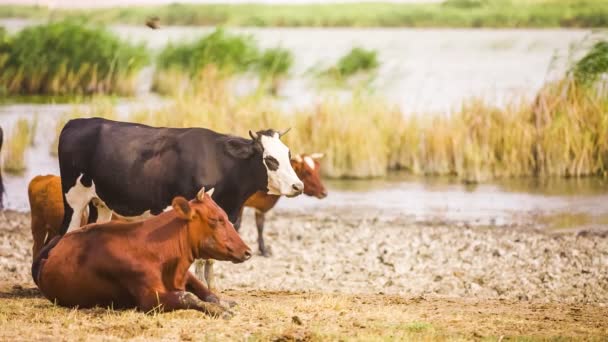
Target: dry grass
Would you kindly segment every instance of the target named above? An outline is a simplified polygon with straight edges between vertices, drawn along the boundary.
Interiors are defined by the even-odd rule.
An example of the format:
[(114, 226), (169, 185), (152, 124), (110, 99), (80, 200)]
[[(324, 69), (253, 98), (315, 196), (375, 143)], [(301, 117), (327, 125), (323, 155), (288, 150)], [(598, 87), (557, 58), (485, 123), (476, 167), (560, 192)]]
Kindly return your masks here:
[(16, 174), (22, 174), (26, 169), (25, 154), (27, 149), (33, 140), (32, 136), (34, 129), (37, 125), (35, 120), (33, 126), (30, 126), (30, 122), (26, 119), (19, 119), (16, 123), (11, 133), (6, 142), (6, 146), (4, 150), (4, 159), (3, 168), (7, 173)]
[[(572, 177), (608, 175), (608, 96), (591, 88), (578, 87), (567, 80), (547, 85), (533, 102), (521, 100), (514, 101), (504, 108), (496, 108), (479, 99), (472, 99), (449, 116), (427, 114), (406, 116), (397, 108), (379, 98), (358, 94), (346, 102), (328, 97), (316, 105), (293, 112), (280, 110), (272, 98), (259, 95), (236, 99), (228, 90), (231, 82), (214, 68), (207, 68), (202, 71), (200, 82), (171, 77), (162, 82), (168, 89), (179, 90), (174, 103), (164, 108), (134, 112), (129, 120), (156, 126), (185, 127), (206, 127), (217, 131), (247, 136), (247, 131), (268, 128), (282, 129), (292, 127), (291, 132), (284, 138), (293, 151), (322, 151), (326, 153), (323, 169), (326, 176), (360, 178), (384, 176), (391, 169), (405, 169), (414, 174), (431, 175), (454, 175), (465, 181), (477, 182), (496, 178), (530, 176), (557, 176)], [(97, 115), (108, 115), (113, 109), (93, 109)]]
[(59, 118), (55, 126), (54, 138), (53, 141), (49, 147), (49, 152), (51, 155), (56, 157), (58, 154), (58, 145), (60, 133), (67, 122), (72, 119), (87, 117), (101, 117), (114, 120), (118, 118), (118, 117), (111, 100), (101, 97), (93, 99), (90, 107), (86, 110), (78, 106), (73, 107), (70, 112), (66, 113)]
[(227, 291), (224, 295), (237, 300), (236, 315), (230, 320), (212, 319), (192, 310), (161, 314), (157, 313), (145, 314), (131, 310), (117, 311), (106, 309), (75, 310), (55, 306), (47, 300), (39, 296), (37, 289), (17, 287), (0, 292), (3, 304), (0, 309), (0, 340), (70, 339), (97, 340), (176, 340), (197, 341), (202, 340), (297, 341), (358, 340), (363, 341), (416, 340), (461, 340), (482, 339), (495, 340), (501, 337), (518, 340), (579, 339), (600, 340), (608, 338), (608, 323), (605, 319), (608, 309), (591, 305), (565, 304), (546, 304), (512, 301), (451, 299), (447, 298), (407, 298), (383, 295), (351, 295), (296, 292), (240, 291)]

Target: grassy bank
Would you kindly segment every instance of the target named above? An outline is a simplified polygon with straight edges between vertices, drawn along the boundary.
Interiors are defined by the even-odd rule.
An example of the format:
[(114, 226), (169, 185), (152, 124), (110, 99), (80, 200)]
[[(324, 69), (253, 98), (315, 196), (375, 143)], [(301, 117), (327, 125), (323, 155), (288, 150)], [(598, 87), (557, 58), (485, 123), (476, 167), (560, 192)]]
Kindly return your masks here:
[[(108, 9), (80, 10), (59, 9), (51, 13), (54, 18), (80, 17), (90, 21), (119, 23), (142, 24), (151, 16), (158, 16), (162, 25), (217, 25), (273, 27), (448, 27), (608, 27), (608, 3), (604, 1), (584, 0), (509, 0), (448, 0), (442, 3), (405, 4), (377, 3), (281, 5), (244, 4), (232, 5), (210, 4), (206, 5), (178, 4), (159, 6), (112, 8)], [(52, 11), (44, 7), (8, 6), (0, 6), (0, 14), (5, 17), (48, 18)]]
[(129, 95), (134, 93), (136, 86), (135, 82), (138, 71), (149, 61), (145, 47), (131, 44), (122, 40), (104, 29), (91, 27), (81, 22), (64, 21), (26, 28), (13, 36), (9, 36), (0, 31), (0, 95), (71, 95), (101, 93)]

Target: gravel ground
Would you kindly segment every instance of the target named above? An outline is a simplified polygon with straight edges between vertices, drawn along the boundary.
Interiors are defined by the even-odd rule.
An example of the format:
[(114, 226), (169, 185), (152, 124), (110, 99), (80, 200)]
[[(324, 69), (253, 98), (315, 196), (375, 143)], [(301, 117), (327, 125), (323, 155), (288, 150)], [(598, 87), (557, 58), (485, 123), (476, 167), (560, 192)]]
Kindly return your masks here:
[[(368, 217), (365, 213), (330, 210), (305, 213), (292, 210), (280, 210), (268, 215), (266, 223), (266, 242), (272, 247), (273, 255), (269, 258), (256, 256), (244, 264), (216, 263), (217, 282), (220, 289), (231, 289), (336, 292), (343, 293), (396, 294), (408, 296), (439, 296), (473, 298), (494, 298), (551, 302), (592, 303), (608, 306), (608, 235), (604, 232), (595, 232), (551, 234), (526, 227), (495, 228), (489, 227), (454, 227), (439, 223), (416, 223), (403, 218)], [(31, 243), (28, 214), (8, 211), (0, 219), (0, 282), (30, 283)], [(253, 250), (257, 250), (257, 234), (252, 217), (253, 213), (246, 210), (241, 234)]]

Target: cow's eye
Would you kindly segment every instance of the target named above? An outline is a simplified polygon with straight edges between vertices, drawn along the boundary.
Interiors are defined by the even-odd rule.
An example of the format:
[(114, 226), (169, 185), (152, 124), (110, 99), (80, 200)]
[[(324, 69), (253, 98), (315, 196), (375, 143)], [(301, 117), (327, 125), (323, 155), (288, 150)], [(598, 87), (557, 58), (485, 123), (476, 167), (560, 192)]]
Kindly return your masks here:
[(266, 165), (269, 171), (275, 171), (279, 168), (279, 164), (278, 160), (271, 156), (266, 156), (264, 159)]
[(207, 220), (209, 225), (210, 225), (211, 228), (215, 228), (218, 224), (221, 221), (217, 218), (208, 218)]

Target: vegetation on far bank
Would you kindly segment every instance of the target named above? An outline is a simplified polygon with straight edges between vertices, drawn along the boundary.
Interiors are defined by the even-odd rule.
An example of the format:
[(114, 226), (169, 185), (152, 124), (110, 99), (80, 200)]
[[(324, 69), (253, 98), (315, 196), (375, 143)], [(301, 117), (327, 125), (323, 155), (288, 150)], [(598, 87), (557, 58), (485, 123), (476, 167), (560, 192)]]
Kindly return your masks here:
[(409, 3), (404, 4), (386, 3), (310, 4), (288, 5), (240, 4), (173, 4), (157, 6), (125, 7), (94, 9), (61, 9), (51, 10), (45, 7), (8, 5), (0, 6), (0, 16), (5, 17), (38, 18), (55, 18), (78, 17), (92, 22), (142, 24), (150, 17), (159, 17), (161, 25), (192, 25), (199, 26), (220, 25), (258, 27), (484, 27), (497, 28), (548, 27), (608, 27), (608, 2), (591, 0), (447, 0), (440, 3)]
[(143, 45), (135, 45), (121, 40), (116, 36), (103, 28), (90, 27), (84, 23), (72, 21), (62, 21), (36, 26), (28, 27), (12, 36), (7, 35), (4, 30), (0, 30), (0, 95), (72, 95), (98, 93), (129, 95), (133, 94), (136, 88), (136, 77), (141, 68), (149, 62), (148, 53)]
[(153, 90), (163, 94), (173, 94), (180, 93), (187, 88), (192, 88), (196, 83), (207, 81), (202, 77), (203, 69), (213, 68), (224, 77), (229, 77), (236, 74), (251, 73), (255, 74), (263, 81), (274, 82), (287, 75), (293, 64), (293, 54), (288, 50), (279, 47), (264, 50), (260, 49), (252, 36), (231, 34), (219, 27), (218, 29), (194, 42), (178, 44), (170, 44), (162, 50), (159, 56), (153, 82)]

